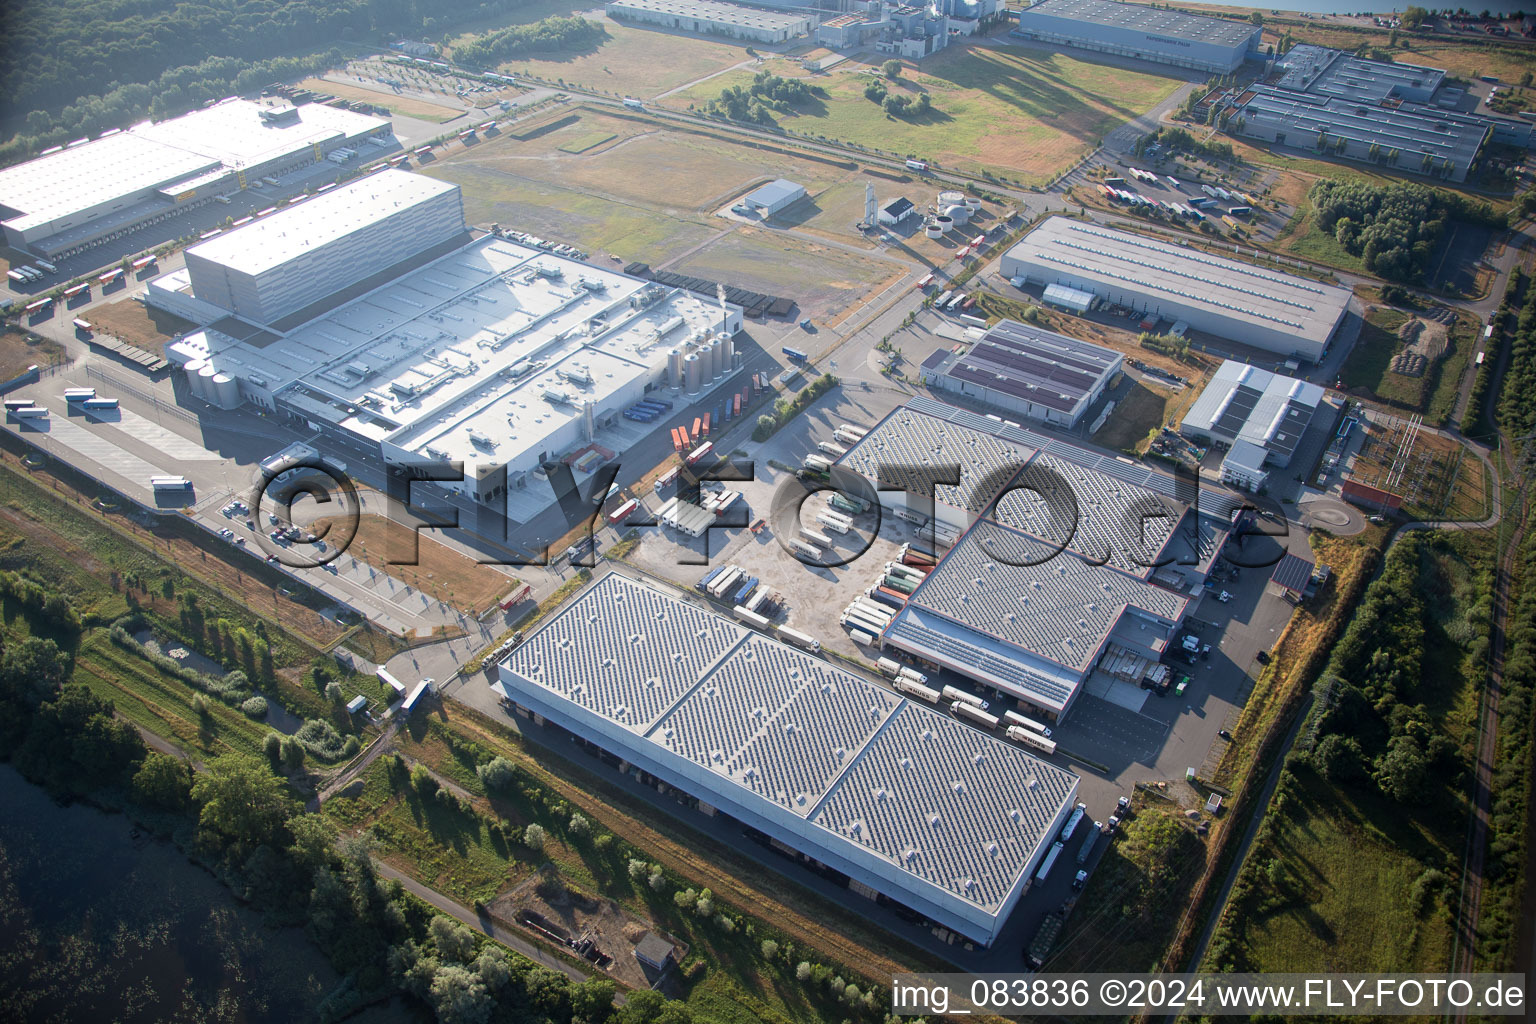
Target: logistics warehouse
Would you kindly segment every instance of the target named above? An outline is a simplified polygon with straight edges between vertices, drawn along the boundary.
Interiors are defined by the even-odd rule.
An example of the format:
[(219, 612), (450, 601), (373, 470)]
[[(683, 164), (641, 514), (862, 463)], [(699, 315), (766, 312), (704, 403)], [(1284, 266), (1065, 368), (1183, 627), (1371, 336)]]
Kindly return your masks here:
[(187, 250), (187, 267), (149, 282), (145, 301), (204, 325), (166, 348), (196, 397), (226, 410), (249, 402), (313, 429), (376, 449), (384, 462), (413, 474), (462, 462), (465, 479), (444, 485), (485, 504), (525, 491), (552, 458), (588, 443), (649, 393), (664, 388), (694, 398), (725, 380), (738, 364), (733, 337), (741, 328), (742, 308), (493, 236), (474, 239), (465, 229), (458, 186), (401, 171), (385, 169)]
[[(839, 459), (832, 480), (863, 491), (899, 517), (932, 518), (940, 548), (954, 541), (881, 634), (883, 643), (965, 676), (1015, 702), (1021, 712), (1054, 720), (1065, 718), (1085, 688), (1140, 706), (1141, 681), (1168, 653), (1179, 628), (1201, 594), (1212, 564), (1242, 514), (1242, 503), (1230, 494), (1181, 486), (1173, 478), (1004, 421), (917, 397), (876, 425)], [(959, 471), (960, 484), (934, 484), (936, 474)], [(925, 509), (920, 494), (933, 496)]]
[(978, 943), (993, 943), (1074, 804), (1078, 779), (1025, 751), (904, 698), (870, 681), (641, 583), (610, 572), (556, 612), (498, 666), (496, 687), (522, 712), (561, 727), (599, 748), (610, 763), (644, 783), (680, 789), (707, 815), (726, 814), (766, 837), (768, 842), (839, 872), (850, 890), (869, 899), (899, 904)]
[(312, 164), (348, 146), (376, 142), (376, 149), (396, 146), (388, 120), (317, 104), (272, 107), (234, 97), (174, 119), (140, 124), (45, 152), (34, 159), (0, 171), (0, 217), (9, 246), (58, 259), (211, 200), (216, 196), (250, 187), (262, 188), (262, 177), (285, 174)]

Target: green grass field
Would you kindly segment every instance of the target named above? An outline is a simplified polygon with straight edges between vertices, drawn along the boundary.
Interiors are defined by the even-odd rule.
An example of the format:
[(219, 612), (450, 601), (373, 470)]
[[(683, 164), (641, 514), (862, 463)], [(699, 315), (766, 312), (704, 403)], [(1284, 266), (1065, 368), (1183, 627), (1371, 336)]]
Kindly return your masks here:
[[(914, 119), (895, 119), (862, 94), (870, 76), (842, 70), (809, 78), (829, 95), (792, 114), (774, 114), (780, 126), (798, 132), (816, 134), (890, 152), (918, 156), (943, 166), (970, 170), (989, 169), (1027, 184), (1044, 183), (1071, 165), (1117, 125), (1148, 110), (1173, 92), (1178, 84), (1174, 79), (1122, 69), (1034, 49), (1007, 47), (971, 48), (958, 44), (926, 60), (919, 71), (909, 67), (887, 88), (909, 95), (927, 91), (934, 109)], [(739, 70), (718, 77), (663, 100), (666, 105), (703, 107), (726, 87), (749, 85), (753, 70)], [(803, 77), (806, 73), (784, 60), (768, 63), (767, 69), (784, 77)]]
[(1409, 314), (1400, 310), (1378, 307), (1368, 314), (1355, 345), (1340, 371), (1340, 378), (1345, 389), (1364, 388), (1379, 399), (1410, 409), (1417, 409), (1423, 401), (1424, 378), (1404, 375), (1391, 371), (1391, 359), (1402, 345), (1396, 331), (1409, 319)]
[(117, 646), (99, 629), (86, 636), (77, 654), (73, 681), (84, 684), (99, 696), (113, 701), (118, 712), (136, 725), (172, 741), (196, 757), (207, 758), (232, 750), (260, 756), (264, 738), (271, 727), (245, 717), (238, 709), (229, 707), (211, 697), (205, 698), (209, 714), (199, 717), (193, 703), (198, 695), (190, 686), (165, 674), (147, 660)]
[(561, 144), (558, 148), (562, 152), (575, 155), (587, 152), (616, 138), (616, 134), (599, 131), (592, 131)]

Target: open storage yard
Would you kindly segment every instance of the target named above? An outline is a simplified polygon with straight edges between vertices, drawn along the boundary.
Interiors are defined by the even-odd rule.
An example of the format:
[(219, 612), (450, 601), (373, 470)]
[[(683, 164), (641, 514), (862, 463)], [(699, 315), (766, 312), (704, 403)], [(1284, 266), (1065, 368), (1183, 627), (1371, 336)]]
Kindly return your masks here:
[[(1075, 59), (1063, 54), (1022, 47), (968, 47), (959, 43), (925, 60), (920, 69), (906, 68), (898, 79), (885, 82), (892, 94), (909, 95), (927, 92), (933, 109), (912, 118), (894, 118), (863, 94), (874, 68), (846, 64), (830, 74), (811, 75), (788, 61), (772, 61), (766, 69), (785, 78), (805, 77), (829, 95), (791, 114), (774, 113), (778, 125), (793, 131), (825, 136), (889, 152), (915, 155), (941, 166), (974, 171), (984, 168), (1027, 185), (1045, 184), (1079, 160), (1116, 126), (1149, 110), (1177, 88), (1179, 79)], [(739, 70), (709, 80), (661, 101), (678, 109), (701, 108), (727, 87), (749, 85), (755, 70)]]

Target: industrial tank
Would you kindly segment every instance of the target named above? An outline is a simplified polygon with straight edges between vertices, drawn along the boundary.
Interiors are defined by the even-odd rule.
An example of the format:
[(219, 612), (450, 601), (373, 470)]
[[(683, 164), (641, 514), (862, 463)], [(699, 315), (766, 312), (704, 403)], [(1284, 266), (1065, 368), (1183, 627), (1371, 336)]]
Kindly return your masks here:
[(212, 379), (212, 404), (227, 410), (236, 408), (241, 404), (241, 398), (238, 383), (232, 376), (224, 373), (217, 373)]
[(683, 360), (685, 379), (685, 389), (688, 394), (697, 394), (700, 390), (702, 385), (701, 381), (702, 369), (699, 356), (695, 354), (688, 354)]
[(941, 238), (945, 229), (936, 221), (929, 221), (925, 227), (925, 233), (928, 238), (933, 239)]
[(967, 207), (962, 204), (947, 207), (942, 210), (942, 215), (951, 218), (956, 226), (968, 224), (970, 218), (971, 212)]
[(200, 397), (212, 404), (218, 404), (213, 380), (219, 373), (211, 364), (206, 364), (199, 370), (197, 382), (197, 389)]
[(965, 195), (958, 191), (945, 191), (940, 193), (939, 192), (937, 204), (939, 208), (956, 205), (963, 205), (965, 201)]
[(183, 366), (189, 391), (195, 396), (200, 398), (204, 398), (200, 374), (201, 370), (208, 365), (206, 360), (200, 359), (193, 359)]
[(683, 386), (683, 356), (681, 350), (676, 347), (668, 351), (668, 367), (667, 380), (669, 387), (676, 389)]

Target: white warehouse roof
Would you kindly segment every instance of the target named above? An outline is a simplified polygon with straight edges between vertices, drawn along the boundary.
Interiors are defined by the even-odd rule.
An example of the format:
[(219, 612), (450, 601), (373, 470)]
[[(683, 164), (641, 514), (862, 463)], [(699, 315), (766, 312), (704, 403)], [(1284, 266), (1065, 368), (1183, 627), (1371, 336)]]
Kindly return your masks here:
[(1346, 313), (1352, 292), (1161, 239), (1058, 216), (1049, 218), (1003, 255), (1002, 270), (1005, 276), (1022, 275), (1040, 283), (1064, 283), (1092, 290), (1105, 300), (1135, 305), (1175, 319), (1186, 319), (1195, 328), (1273, 351), (1299, 352), (1316, 360)]
[[(366, 134), (389, 125), (383, 119), (317, 104), (301, 106), (296, 116), (271, 124), (260, 116), (265, 108), (256, 102), (233, 98), (164, 122), (145, 122), (0, 171), (0, 206), (19, 212), (5, 221), (17, 232), (80, 215), (99, 216), (140, 200), (144, 192), (220, 172), (261, 165), (287, 153), (300, 154), (318, 145)], [(118, 206), (98, 212), (97, 208), (121, 199)], [(61, 224), (57, 230), (79, 227), (79, 222)]]
[(606, 5), (610, 12), (640, 11), (689, 19), (699, 19), (722, 25), (732, 25), (755, 29), (776, 30), (796, 34), (806, 31), (806, 15), (768, 11), (715, 0), (617, 0)]
[(453, 183), (389, 168), (316, 196), (188, 249), (188, 253), (240, 273), (255, 275), (288, 262), (304, 252), (344, 237), (385, 218), (400, 209), (458, 189)]
[(1256, 29), (1248, 22), (1193, 15), (1115, 0), (1042, 0), (1023, 9), (1033, 16), (1046, 16), (1080, 24), (1090, 34), (1095, 26), (1120, 28), (1190, 41), (1232, 46), (1246, 46)]
[(1243, 442), (1259, 447), (1282, 466), (1286, 465), (1325, 397), (1325, 391), (1319, 385), (1274, 373), (1235, 360), (1225, 360), (1185, 416), (1181, 426), (1184, 431), (1236, 443)]
[(554, 615), (499, 665), (499, 688), (508, 696), (652, 774), (973, 939), (990, 944), (1008, 916), (1077, 793), (1077, 778), (1019, 748), (904, 698), (881, 686), (640, 582), (610, 572)]

